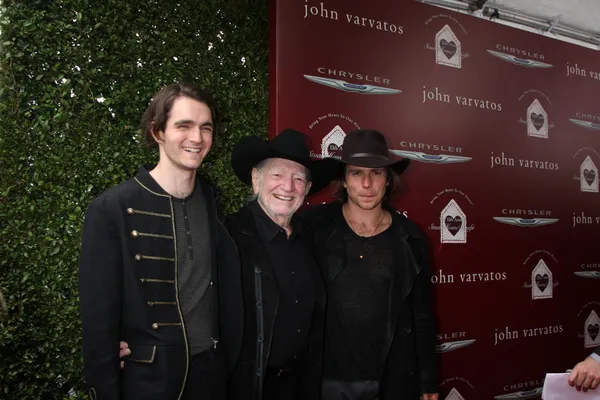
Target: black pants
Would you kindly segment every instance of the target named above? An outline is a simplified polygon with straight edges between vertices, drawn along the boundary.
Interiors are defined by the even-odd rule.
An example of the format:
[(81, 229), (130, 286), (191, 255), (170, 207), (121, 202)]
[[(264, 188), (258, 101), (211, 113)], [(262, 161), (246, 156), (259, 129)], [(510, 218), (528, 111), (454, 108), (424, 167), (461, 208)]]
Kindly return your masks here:
[(278, 374), (280, 373), (276, 370), (268, 368), (263, 385), (263, 400), (293, 400), (296, 392), (298, 378), (298, 374), (297, 370)]
[(199, 354), (192, 356), (188, 373), (187, 380), (183, 395), (181, 400), (196, 400), (200, 399), (207, 400), (227, 400), (227, 385), (228, 373), (225, 353), (222, 347), (215, 349), (211, 348)]
[(322, 400), (378, 400), (379, 396), (379, 381), (375, 380), (357, 381), (346, 381), (330, 380), (324, 379), (322, 385)]

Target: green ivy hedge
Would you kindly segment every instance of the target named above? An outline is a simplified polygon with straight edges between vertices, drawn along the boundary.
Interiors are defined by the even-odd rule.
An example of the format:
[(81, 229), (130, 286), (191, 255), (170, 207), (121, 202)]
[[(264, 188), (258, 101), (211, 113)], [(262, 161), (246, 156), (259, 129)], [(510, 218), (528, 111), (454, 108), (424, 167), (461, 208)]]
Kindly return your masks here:
[(268, 10), (266, 1), (216, 0), (145, 1), (131, 0), (92, 1), (88, 0), (0, 1), (0, 285), (8, 307), (7, 314), (0, 314), (0, 399), (66, 398), (65, 388), (73, 388), (72, 394), (83, 399), (81, 341), (77, 288), (77, 265), (83, 216), (89, 202), (100, 193), (132, 176), (141, 164), (155, 161), (156, 154), (142, 149), (138, 122), (152, 95), (164, 85), (183, 80), (194, 82), (214, 93), (223, 125), (203, 169), (220, 188), (226, 211), (236, 210), (248, 192), (233, 176), (229, 161), (230, 150), (240, 137), (251, 134), (267, 135), (267, 96)]

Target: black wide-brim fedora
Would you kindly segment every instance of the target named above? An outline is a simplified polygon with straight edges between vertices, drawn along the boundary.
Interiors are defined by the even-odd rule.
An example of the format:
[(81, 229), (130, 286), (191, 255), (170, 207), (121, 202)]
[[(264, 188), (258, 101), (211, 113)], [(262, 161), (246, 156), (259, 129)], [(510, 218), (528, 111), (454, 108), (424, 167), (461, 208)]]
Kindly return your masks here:
[(383, 134), (376, 130), (360, 129), (348, 133), (344, 139), (342, 147), (341, 163), (345, 164), (371, 168), (378, 168), (387, 167), (392, 168), (399, 176), (406, 170), (410, 163), (410, 159), (406, 158), (399, 159), (392, 159), (389, 154), (387, 142)]
[(309, 194), (313, 194), (324, 188), (336, 177), (339, 166), (338, 162), (330, 157), (320, 160), (312, 160), (306, 141), (306, 135), (293, 129), (285, 129), (268, 142), (254, 136), (243, 137), (235, 146), (231, 155), (231, 163), (235, 174), (244, 183), (251, 186), (251, 172), (254, 167), (264, 160), (271, 158), (281, 158), (296, 162), (304, 166), (310, 171), (312, 184)]

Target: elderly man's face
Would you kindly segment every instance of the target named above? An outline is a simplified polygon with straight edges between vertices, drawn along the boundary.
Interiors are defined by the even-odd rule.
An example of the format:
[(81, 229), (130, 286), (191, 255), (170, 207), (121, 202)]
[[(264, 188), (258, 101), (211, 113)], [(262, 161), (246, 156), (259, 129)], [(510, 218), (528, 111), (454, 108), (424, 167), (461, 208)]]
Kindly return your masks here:
[(255, 167), (252, 171), (253, 192), (258, 195), (258, 201), (265, 212), (273, 221), (281, 225), (287, 221), (298, 210), (310, 188), (311, 183), (307, 181), (307, 174), (306, 169), (303, 165), (286, 159), (277, 158), (267, 159), (267, 161), (259, 171)]

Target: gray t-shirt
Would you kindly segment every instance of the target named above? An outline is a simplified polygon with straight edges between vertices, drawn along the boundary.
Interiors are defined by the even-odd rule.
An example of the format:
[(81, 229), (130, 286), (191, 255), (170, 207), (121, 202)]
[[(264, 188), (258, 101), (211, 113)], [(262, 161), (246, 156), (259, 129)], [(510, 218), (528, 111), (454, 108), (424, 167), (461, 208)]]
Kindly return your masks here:
[(213, 325), (216, 302), (215, 296), (216, 292), (212, 282), (211, 269), (213, 253), (210, 236), (209, 218), (206, 203), (201, 188), (197, 185), (190, 196), (184, 199), (173, 198), (173, 202), (177, 244), (178, 278), (178, 291), (190, 349), (192, 355), (198, 354), (213, 346)]

